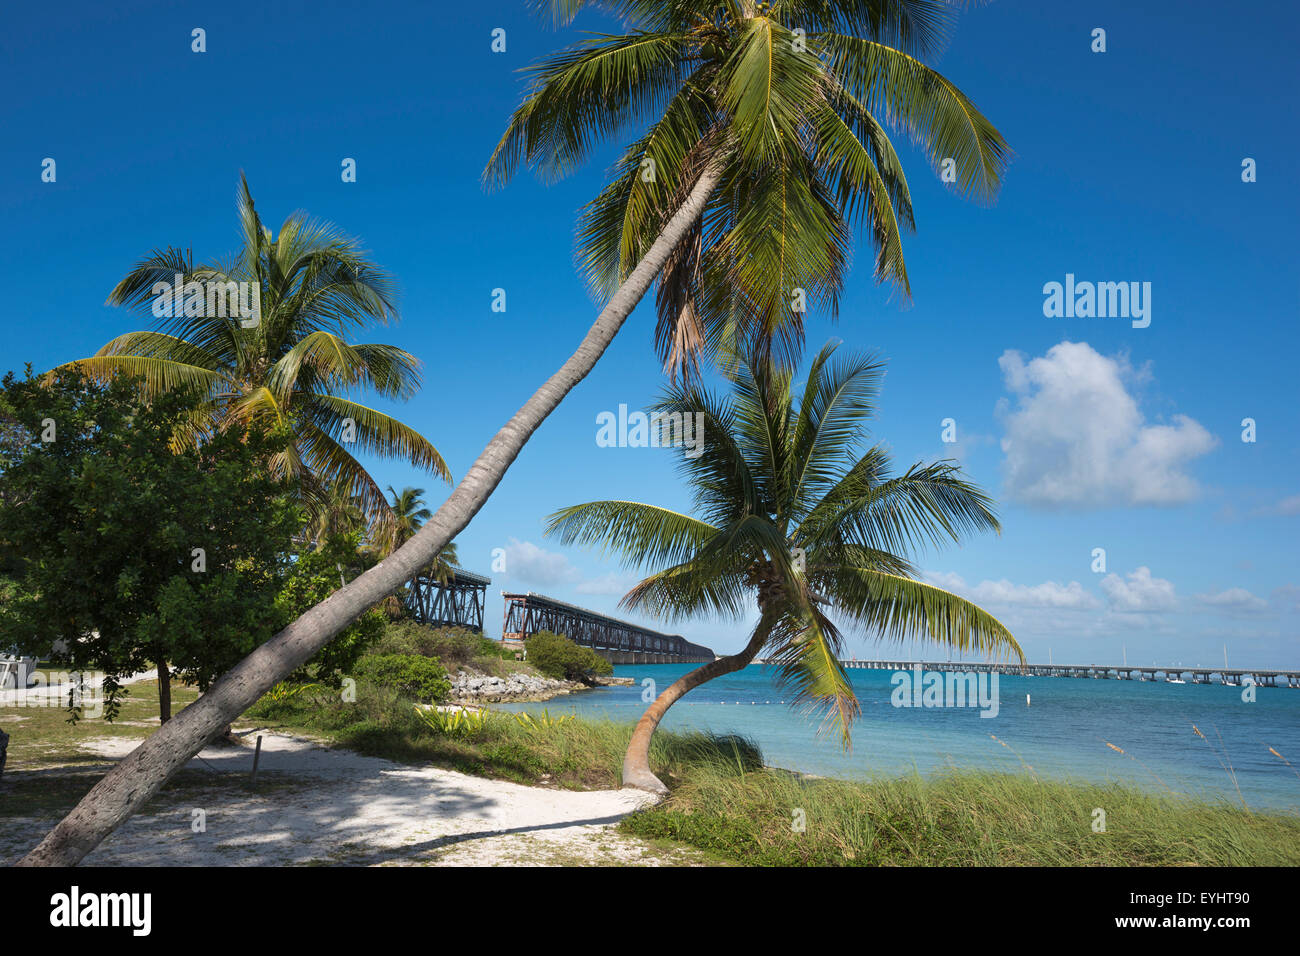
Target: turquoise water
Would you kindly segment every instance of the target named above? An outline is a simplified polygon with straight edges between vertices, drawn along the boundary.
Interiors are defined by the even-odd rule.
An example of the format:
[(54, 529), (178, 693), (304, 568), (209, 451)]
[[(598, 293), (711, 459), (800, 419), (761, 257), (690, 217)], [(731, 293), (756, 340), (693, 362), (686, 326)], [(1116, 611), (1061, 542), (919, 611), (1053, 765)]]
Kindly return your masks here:
[[(1228, 767), (1235, 771), (1237, 784), (1250, 807), (1300, 811), (1300, 776), (1269, 751), (1273, 747), (1300, 770), (1300, 689), (1257, 687), (1255, 703), (1242, 702), (1240, 687), (1092, 679), (1000, 677), (998, 716), (983, 719), (978, 708), (935, 707), (897, 708), (891, 705), (891, 671), (850, 670), (863, 713), (854, 728), (852, 750), (845, 753), (835, 732), (818, 734), (819, 718), (779, 703), (783, 696), (765, 667), (754, 665), (695, 689), (669, 711), (662, 727), (741, 733), (758, 742), (769, 764), (811, 773), (856, 779), (895, 775), (915, 769), (927, 773), (945, 767), (1024, 772), (1026, 764), (1041, 776), (1103, 781), (1108, 779), (1239, 802)], [(502, 705), (502, 709), (569, 713), (631, 723), (643, 713), (642, 686), (600, 688), (539, 704)], [(653, 679), (660, 691), (694, 665), (632, 665), (615, 667), (616, 676)], [(1107, 742), (1125, 750), (1124, 755), (1107, 748)], [(1195, 736), (1193, 723), (1210, 741)]]

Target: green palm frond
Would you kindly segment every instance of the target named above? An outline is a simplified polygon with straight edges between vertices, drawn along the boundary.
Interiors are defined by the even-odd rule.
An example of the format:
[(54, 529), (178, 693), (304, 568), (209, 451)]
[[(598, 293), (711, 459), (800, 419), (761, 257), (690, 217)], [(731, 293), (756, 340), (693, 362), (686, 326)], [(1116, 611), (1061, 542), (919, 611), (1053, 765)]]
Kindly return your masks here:
[[(336, 442), (349, 418), (355, 427), (358, 450), (404, 459), (444, 480), (451, 479), (446, 464), (431, 443), (407, 424), (335, 393), (366, 389), (388, 398), (409, 399), (420, 387), (420, 362), (408, 352), (392, 345), (348, 342), (345, 336), (357, 329), (396, 319), (394, 278), (372, 261), (359, 242), (328, 223), (295, 211), (283, 221), (277, 236), (261, 221), (245, 176), (241, 174), (236, 195), (240, 248), (223, 262), (196, 265), (187, 251), (166, 247), (143, 257), (110, 293), (108, 303), (148, 311), (155, 328), (117, 336), (91, 357), (71, 364), (100, 379), (120, 373), (141, 377), (147, 395), (186, 389), (197, 393), (202, 402), (175, 435), (174, 445), (193, 445), (217, 429), (260, 423), (295, 428), (290, 444), (268, 462), (273, 473), (299, 478), (304, 501), (312, 510), (325, 506), (325, 489), (336, 477), (345, 483), (347, 494), (363, 498), (368, 520), (386, 518), (387, 500), (357, 461)], [(230, 315), (205, 294), (203, 309), (154, 310), (161, 283), (174, 288), (179, 274), (181, 283), (253, 283), (261, 306), (258, 323), (246, 323), (246, 315)]]
[(954, 160), (956, 184), (962, 193), (984, 201), (995, 197), (1011, 155), (1010, 147), (993, 125), (952, 82), (914, 57), (875, 40), (834, 33), (818, 33), (808, 38), (827, 58), (829, 71), (840, 79), (844, 88), (872, 114), (887, 117), (889, 122), (904, 129), (929, 158), (937, 172), (945, 158)]
[(793, 472), (787, 482), (796, 520), (812, 508), (841, 475), (842, 462), (853, 450), (863, 431), (863, 422), (874, 414), (885, 366), (873, 355), (835, 357), (835, 347), (828, 345), (813, 360), (805, 382), (797, 420), (790, 440), (792, 451), (787, 460)]
[(522, 161), (535, 166), (542, 175), (553, 180), (567, 176), (587, 156), (595, 142), (612, 135), (631, 123), (647, 120), (654, 110), (667, 103), (683, 72), (682, 54), (689, 38), (685, 35), (634, 30), (625, 35), (593, 35), (530, 69), (532, 85), (521, 106), (515, 111), (483, 174), (486, 185), (504, 185)]
[(991, 499), (962, 476), (952, 461), (915, 465), (901, 476), (880, 480), (876, 469), (882, 459), (879, 453), (862, 458), (863, 470), (855, 468), (821, 500), (805, 520), (799, 534), (815, 541), (835, 533), (876, 547), (906, 553), (928, 546), (937, 547), (947, 543), (959, 543), (965, 535), (986, 531), (1001, 532)]
[(719, 530), (715, 526), (675, 511), (628, 501), (599, 501), (563, 508), (548, 517), (545, 533), (549, 536), (557, 535), (563, 545), (601, 546), (602, 554), (613, 548), (621, 553), (626, 564), (635, 566), (677, 564), (695, 552)]
[(1009, 655), (1024, 663), (1023, 653), (1009, 630), (996, 618), (965, 598), (929, 584), (869, 568), (844, 567), (826, 573), (823, 583), (838, 608), (887, 640), (901, 642), (914, 640), (937, 645), (949, 650), (1002, 656)]
[(547, 179), (569, 174), (600, 141), (631, 133), (605, 188), (584, 210), (576, 256), (595, 294), (606, 298), (642, 257), (702, 169), (721, 165), (723, 174), (689, 235), (676, 246), (657, 278), (655, 346), (668, 372), (692, 375), (704, 360), (755, 349), (793, 366), (801, 355), (806, 312), (837, 314), (855, 228), (866, 234), (875, 254), (874, 276), (912, 298), (901, 236), (916, 227), (909, 186), (885, 127), (904, 131), (942, 172), (951, 159), (959, 192), (984, 201), (995, 196), (1012, 154), (1004, 138), (953, 83), (924, 62), (942, 52), (958, 9), (947, 0), (793, 0), (761, 5), (703, 0), (579, 2), (537, 3), (557, 25), (568, 23), (582, 7), (604, 11), (625, 24), (621, 35), (596, 34), (530, 68), (527, 92), (483, 172), (486, 184), (500, 186), (525, 164)]
[(851, 726), (860, 713), (860, 706), (846, 671), (840, 662), (843, 652), (843, 638), (828, 617), (809, 601), (799, 612), (786, 616), (784, 633), (776, 632), (770, 642), (777, 645), (767, 658), (775, 668), (778, 682), (791, 691), (795, 702), (809, 709), (821, 709), (824, 714), (823, 728), (833, 725), (839, 729), (844, 747), (851, 745)]

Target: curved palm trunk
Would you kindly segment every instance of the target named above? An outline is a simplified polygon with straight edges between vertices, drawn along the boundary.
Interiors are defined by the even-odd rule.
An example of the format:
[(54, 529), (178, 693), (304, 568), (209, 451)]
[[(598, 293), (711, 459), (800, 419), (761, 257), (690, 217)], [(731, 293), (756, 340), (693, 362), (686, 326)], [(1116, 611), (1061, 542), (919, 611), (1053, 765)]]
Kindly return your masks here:
[(681, 677), (656, 698), (636, 725), (625, 756), (622, 775), (624, 787), (632, 787), (666, 795), (669, 789), (651, 772), (649, 765), (649, 750), (653, 734), (669, 708), (689, 691), (721, 675), (741, 670), (751, 662), (771, 633), (771, 624), (761, 619), (747, 646), (737, 654), (717, 659), (698, 668)]
[(723, 172), (719, 164), (706, 168), (678, 210), (671, 217), (647, 253), (609, 301), (572, 356), (525, 403), (488, 444), (456, 488), (425, 526), (401, 548), (311, 609), (227, 672), (198, 700), (181, 711), (112, 769), (19, 865), (75, 865), (153, 795), (172, 774), (280, 680), (303, 664), (360, 614), (406, 583), (466, 526), (491, 495), (530, 437), (562, 400), (590, 372), (672, 253), (701, 215)]

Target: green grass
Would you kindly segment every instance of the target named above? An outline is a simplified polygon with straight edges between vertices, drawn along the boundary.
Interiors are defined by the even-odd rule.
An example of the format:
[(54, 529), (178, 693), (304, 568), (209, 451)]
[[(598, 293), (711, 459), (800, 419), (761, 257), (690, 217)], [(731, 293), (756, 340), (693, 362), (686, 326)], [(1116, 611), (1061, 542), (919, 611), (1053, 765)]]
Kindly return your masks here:
[[(100, 718), (84, 718), (76, 724), (68, 723), (68, 712), (60, 707), (32, 707), (0, 706), (0, 728), (10, 734), (6, 767), (0, 779), (0, 819), (67, 812), (111, 767), (115, 760), (82, 747), (90, 738), (125, 738), (138, 743), (159, 727), (157, 681), (144, 681), (129, 685), (116, 721), (110, 722)], [(196, 688), (172, 684), (173, 713), (198, 697)], [(167, 790), (183, 790), (195, 784), (197, 775), (183, 770), (168, 782)]]
[[(691, 766), (666, 803), (628, 816), (620, 828), (638, 837), (676, 840), (745, 864), (777, 866), (1041, 866), (1300, 865), (1300, 817), (1251, 813), (1233, 805), (1151, 793), (1119, 785), (1038, 780), (1030, 775), (953, 771), (925, 779), (919, 775), (868, 783), (806, 778), (780, 770), (742, 771), (719, 761)], [(1105, 832), (1093, 832), (1094, 810), (1105, 810)]]
[[(608, 789), (621, 785), (621, 765), (633, 726), (605, 721), (568, 720), (548, 726), (523, 726), (508, 712), (493, 713), (480, 732), (464, 735), (438, 734), (415, 713), (414, 705), (387, 689), (359, 681), (356, 702), (343, 702), (340, 695), (321, 689), (304, 692), (282, 701), (265, 698), (248, 711), (242, 723), (252, 720), (269, 729), (307, 734), (362, 753), (407, 763), (430, 764), (475, 775), (575, 789)], [(738, 761), (750, 768), (762, 765), (756, 747), (738, 738), (661, 732), (656, 735), (651, 757), (654, 770), (670, 784), (699, 762)]]
[[(652, 753), (652, 768), (674, 791), (665, 803), (627, 817), (621, 829), (656, 846), (689, 847), (715, 860), (748, 865), (1228, 865), (1300, 865), (1300, 817), (1249, 812), (1231, 804), (1148, 792), (1130, 786), (1039, 780), (1031, 775), (952, 771), (933, 777), (912, 776), (867, 783), (811, 778), (763, 767), (758, 747), (742, 738), (659, 732)], [(320, 687), (280, 701), (265, 697), (237, 723), (308, 735), (367, 754), (410, 763), (432, 764), (476, 775), (575, 789), (616, 788), (632, 725), (580, 720), (524, 727), (507, 712), (495, 713), (478, 732), (456, 735), (437, 733), (396, 693), (361, 682), (355, 703), (344, 703), (339, 694)], [(93, 719), (69, 726), (61, 709), (0, 707), (0, 726), (12, 734), (8, 769), (0, 780), (0, 818), (65, 812), (104, 774), (112, 760), (80, 748), (88, 737), (119, 736), (141, 739), (156, 727), (156, 684), (135, 684), (117, 724)], [(165, 788), (170, 797), (217, 783), (208, 775), (182, 770)], [(194, 689), (177, 687), (173, 692), (177, 708), (195, 699)], [(1106, 832), (1092, 832), (1096, 808), (1105, 810)]]

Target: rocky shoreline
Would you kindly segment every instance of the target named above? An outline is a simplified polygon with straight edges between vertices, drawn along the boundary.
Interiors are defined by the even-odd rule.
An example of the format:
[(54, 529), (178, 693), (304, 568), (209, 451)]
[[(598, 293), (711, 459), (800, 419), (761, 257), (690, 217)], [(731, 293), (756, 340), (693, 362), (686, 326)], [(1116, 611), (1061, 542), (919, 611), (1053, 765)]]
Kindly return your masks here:
[(452, 685), (448, 700), (451, 704), (478, 705), (494, 703), (545, 701), (574, 692), (600, 686), (629, 685), (635, 683), (631, 677), (592, 677), (589, 682), (554, 679), (538, 675), (516, 672), (503, 677), (482, 674), (474, 671), (461, 669), (450, 677)]

